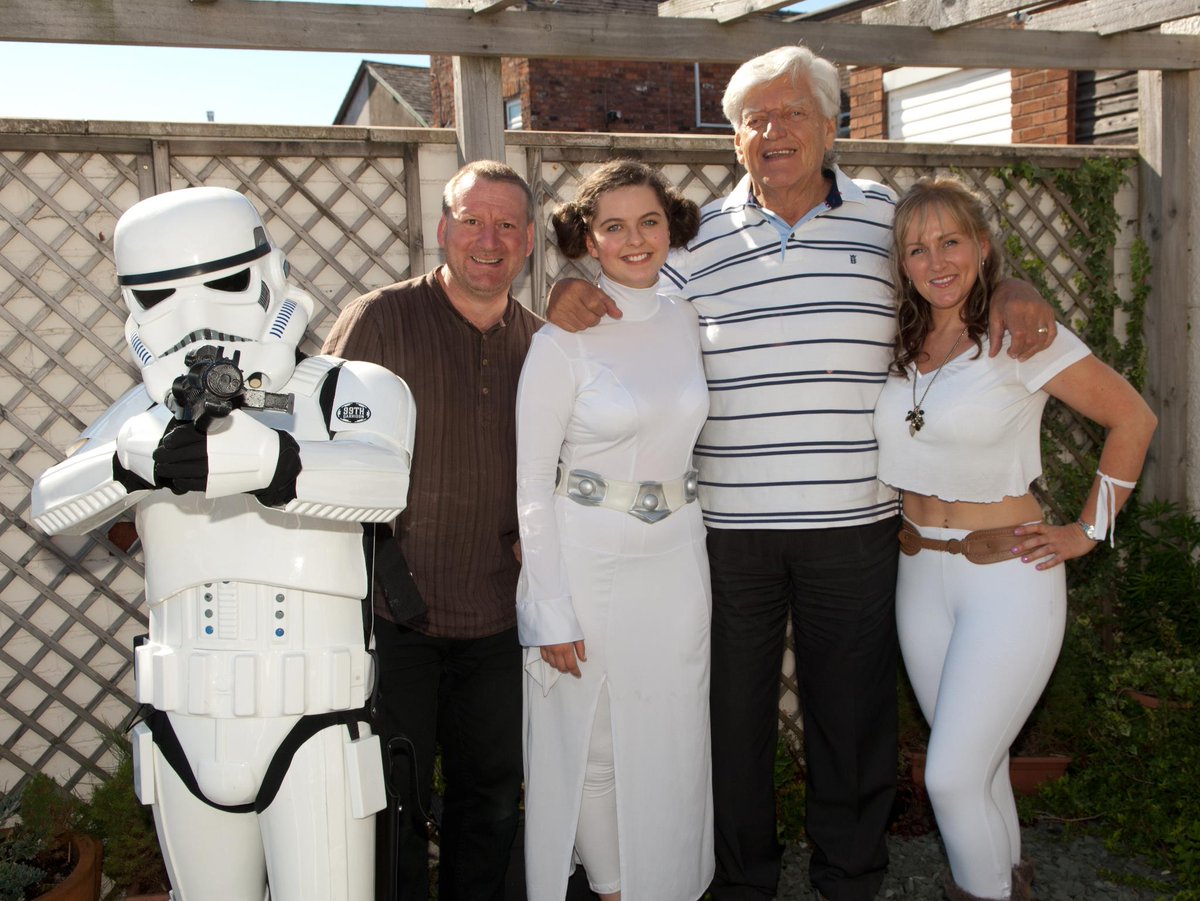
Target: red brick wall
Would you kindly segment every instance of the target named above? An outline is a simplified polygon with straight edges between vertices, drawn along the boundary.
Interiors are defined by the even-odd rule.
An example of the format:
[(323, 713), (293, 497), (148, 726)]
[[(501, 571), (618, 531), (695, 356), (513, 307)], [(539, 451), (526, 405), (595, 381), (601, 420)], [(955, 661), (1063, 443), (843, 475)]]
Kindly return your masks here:
[(431, 126), (453, 128), (455, 124), (452, 57), (435, 55), (430, 57), (431, 81), (431, 97), (432, 103)]
[(531, 127), (529, 122), (530, 100), (530, 60), (522, 58), (504, 58), (502, 62), (501, 69), (502, 95), (505, 101), (519, 98), (521, 102), (523, 128), (527, 129)]
[(879, 67), (863, 67), (851, 70), (849, 92), (850, 106), (850, 135), (852, 139), (883, 139), (887, 137), (887, 109), (883, 86), (883, 69)]
[[(454, 85), (452, 57), (435, 55), (430, 57), (432, 108), (432, 127), (454, 128), (456, 124), (454, 104)], [(528, 129), (529, 91), (529, 60), (521, 58), (501, 58), (501, 82), (503, 98), (508, 100), (519, 96), (522, 100), (523, 118)]]
[(1075, 75), (1067, 70), (1023, 70), (1013, 69), (1012, 74), (1012, 143), (1069, 144), (1075, 141)]
[[(735, 65), (700, 65), (702, 109), (701, 121), (712, 124), (701, 128), (696, 123), (694, 66), (687, 64), (593, 61), (503, 59), (501, 67), (502, 87), (505, 99), (521, 97), (525, 129), (551, 131), (685, 133), (720, 134), (729, 133), (719, 102)], [(431, 56), (433, 124), (439, 127), (454, 127), (452, 60), (448, 56)], [(609, 119), (608, 112), (620, 112), (620, 118)]]

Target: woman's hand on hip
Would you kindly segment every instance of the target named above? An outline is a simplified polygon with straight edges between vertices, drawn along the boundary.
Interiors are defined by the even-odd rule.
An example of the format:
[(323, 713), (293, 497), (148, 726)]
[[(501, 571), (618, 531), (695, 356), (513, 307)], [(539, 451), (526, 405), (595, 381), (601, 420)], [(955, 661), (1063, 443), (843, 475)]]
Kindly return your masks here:
[(1062, 526), (1052, 525), (1043, 522), (1020, 526), (1013, 531), (1019, 540), (1014, 550), (1019, 553), (1023, 563), (1036, 563), (1037, 570), (1048, 570), (1067, 560), (1083, 556), (1091, 551), (1097, 543), (1087, 538), (1081, 528), (1075, 523)]

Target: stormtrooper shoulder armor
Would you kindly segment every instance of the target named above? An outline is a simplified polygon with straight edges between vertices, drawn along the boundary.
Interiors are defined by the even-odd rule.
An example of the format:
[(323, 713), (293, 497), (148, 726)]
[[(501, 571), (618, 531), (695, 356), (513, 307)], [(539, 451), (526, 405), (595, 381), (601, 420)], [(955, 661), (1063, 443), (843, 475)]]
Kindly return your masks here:
[(155, 406), (142, 384), (137, 384), (121, 397), (78, 437), (65, 459), (40, 475), (33, 484), (31, 510), (35, 525), (48, 534), (83, 534), (107, 522), (138, 501), (147, 492), (137, 491), (130, 493), (114, 476), (113, 458), (116, 447), (116, 437), (125, 424)]
[(387, 369), (374, 363), (359, 361), (347, 361), (342, 364), (329, 415), (329, 427), (334, 436), (359, 437), (369, 440), (373, 434), (377, 440), (394, 445), (405, 454), (406, 460), (411, 460), (416, 424), (415, 401), (406, 383)]

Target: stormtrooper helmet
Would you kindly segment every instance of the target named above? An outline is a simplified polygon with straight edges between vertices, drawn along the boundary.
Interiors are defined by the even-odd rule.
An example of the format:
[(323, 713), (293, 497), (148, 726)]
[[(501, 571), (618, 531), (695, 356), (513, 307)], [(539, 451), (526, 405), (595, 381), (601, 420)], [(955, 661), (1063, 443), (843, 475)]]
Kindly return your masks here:
[(115, 262), (122, 296), (131, 314), (126, 323), (126, 338), (152, 399), (164, 402), (176, 377), (187, 371), (187, 353), (205, 344), (220, 346), (225, 356), (236, 360), (250, 387), (277, 392), (290, 379), (296, 363), (296, 351), (315, 308), (311, 297), (287, 283), (288, 267), (282, 250), (274, 246), (254, 205), (237, 191), (219, 187), (195, 187), (172, 191), (140, 201), (120, 217), (114, 232)]

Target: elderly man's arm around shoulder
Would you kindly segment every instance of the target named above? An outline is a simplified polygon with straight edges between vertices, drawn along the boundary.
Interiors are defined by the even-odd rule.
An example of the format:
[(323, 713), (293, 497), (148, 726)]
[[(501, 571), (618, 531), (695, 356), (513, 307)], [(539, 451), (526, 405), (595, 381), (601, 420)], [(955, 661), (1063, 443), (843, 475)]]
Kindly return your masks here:
[(1008, 352), (1009, 356), (1021, 360), (1026, 360), (1050, 346), (1056, 334), (1057, 326), (1054, 309), (1028, 282), (1009, 278), (1002, 280), (996, 290), (991, 302), (989, 322), (990, 357), (999, 354), (1005, 332), (1011, 333), (1012, 338)]
[(622, 313), (614, 301), (596, 286), (584, 280), (569, 278), (556, 281), (547, 298), (547, 319), (555, 325), (569, 332), (581, 331), (596, 325), (605, 314), (615, 319), (622, 318)]

